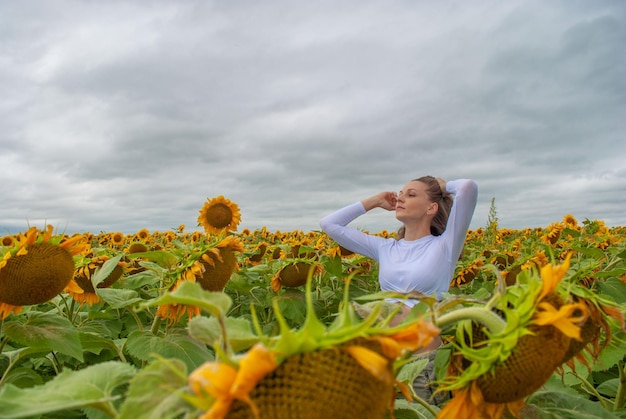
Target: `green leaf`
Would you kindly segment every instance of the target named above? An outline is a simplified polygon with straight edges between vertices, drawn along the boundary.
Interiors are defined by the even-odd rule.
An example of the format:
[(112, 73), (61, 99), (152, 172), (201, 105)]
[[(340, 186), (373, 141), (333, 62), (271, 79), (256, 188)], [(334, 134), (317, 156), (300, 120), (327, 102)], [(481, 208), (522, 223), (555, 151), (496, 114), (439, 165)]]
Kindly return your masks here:
[(592, 248), (582, 247), (573, 246), (572, 249), (575, 250), (580, 253), (598, 260), (600, 260), (606, 257), (606, 255), (604, 251), (600, 249), (596, 248)]
[(603, 349), (597, 361), (592, 366), (592, 371), (601, 371), (609, 369), (617, 364), (624, 359), (625, 353), (623, 344), (618, 340), (613, 339), (607, 347)]
[(558, 392), (548, 391), (540, 391), (528, 397), (523, 417), (538, 417), (548, 419), (589, 419), (593, 418), (600, 419), (613, 419), (618, 418), (613, 413), (604, 409), (600, 403), (591, 401), (584, 398), (579, 395), (575, 395)]
[(324, 270), (329, 273), (329, 274), (338, 278), (343, 278), (343, 268), (342, 259), (340, 256), (336, 255), (332, 257), (328, 256), (329, 255), (324, 255), (321, 259), (324, 266)]
[(9, 384), (0, 388), (0, 410), (2, 418), (6, 419), (30, 417), (70, 409), (79, 409), (87, 407), (94, 407), (107, 410), (107, 404), (120, 396), (113, 396), (113, 391), (119, 386), (128, 382), (137, 371), (129, 364), (118, 362), (105, 362), (88, 367), (78, 371), (66, 370), (50, 381), (42, 385), (25, 389), (21, 389)]
[(89, 352), (98, 355), (105, 349), (114, 351), (116, 354), (119, 350), (112, 340), (93, 333), (79, 332), (79, 335), (83, 351)]
[(598, 289), (604, 294), (611, 297), (616, 302), (622, 304), (626, 303), (626, 285), (617, 278), (610, 278), (605, 281), (598, 281)]
[(145, 270), (132, 275), (126, 276), (121, 284), (119, 283), (120, 288), (129, 289), (138, 289), (146, 285), (150, 285), (157, 284), (160, 278), (153, 270)]
[(144, 301), (138, 294), (136, 291), (127, 289), (107, 288), (96, 288), (95, 290), (97, 295), (112, 307), (117, 309), (129, 306)]
[(620, 383), (620, 378), (616, 378), (605, 381), (598, 386), (596, 390), (601, 394), (605, 396), (614, 398), (617, 396), (618, 390)]
[(163, 419), (181, 417), (189, 408), (188, 404), (178, 394), (186, 385), (187, 370), (184, 363), (176, 359), (167, 360), (158, 359), (139, 372), (131, 381), (126, 399), (121, 407), (119, 419)]
[(45, 313), (33, 311), (27, 314), (27, 318), (24, 324), (17, 321), (7, 322), (4, 326), (4, 333), (10, 340), (39, 351), (55, 351), (83, 361), (83, 357), (82, 348), (78, 332), (70, 321), (54, 312)]
[(166, 293), (160, 297), (145, 304), (145, 307), (169, 304), (181, 304), (199, 307), (204, 310), (215, 316), (223, 315), (227, 312), (231, 305), (232, 301), (229, 296), (222, 292), (211, 292), (203, 290), (199, 283), (183, 281), (175, 291)]
[(214, 356), (205, 345), (191, 338), (184, 329), (170, 329), (170, 331), (165, 337), (156, 336), (149, 331), (135, 331), (129, 334), (125, 347), (129, 354), (141, 360), (148, 361), (155, 353), (167, 359), (174, 358), (179, 359), (184, 362), (189, 371), (196, 368), (206, 361), (214, 359)]
[[(396, 399), (394, 406), (394, 419), (434, 419), (435, 417), (423, 406), (417, 403), (411, 403), (404, 399)], [(439, 410), (437, 407), (431, 406), (435, 412)]]
[(156, 251), (142, 252), (130, 254), (127, 256), (131, 259), (138, 258), (146, 259), (153, 262), (157, 264), (161, 267), (168, 269), (175, 267), (179, 260), (175, 255), (167, 251), (160, 251)]
[(118, 264), (122, 256), (121, 254), (117, 256), (107, 260), (104, 263), (101, 267), (97, 269), (93, 276), (91, 277), (91, 281), (94, 288), (97, 289), (98, 284), (106, 280), (107, 278), (113, 271)]
[[(261, 340), (252, 330), (252, 326), (248, 320), (243, 318), (233, 318), (229, 317), (225, 319), (225, 325), (227, 332), (227, 338), (229, 346), (234, 352), (240, 352), (249, 348)], [(210, 346), (214, 347), (216, 343), (220, 342), (222, 337), (222, 332), (216, 317), (210, 317), (198, 316), (191, 319), (188, 324), (189, 333), (191, 337)]]
[(277, 297), (280, 310), (284, 317), (290, 320), (295, 324), (300, 325), (304, 322), (306, 315), (306, 310), (305, 295), (301, 290), (293, 289), (288, 289), (281, 296)]
[(397, 375), (397, 380), (405, 383), (410, 386), (429, 363), (429, 359), (427, 357), (423, 357), (416, 360), (403, 365)]
[(9, 383), (15, 386), (21, 388), (25, 388), (32, 387), (35, 385), (39, 385), (44, 383), (42, 377), (33, 370), (29, 368), (21, 367), (10, 370), (5, 379), (5, 384)]

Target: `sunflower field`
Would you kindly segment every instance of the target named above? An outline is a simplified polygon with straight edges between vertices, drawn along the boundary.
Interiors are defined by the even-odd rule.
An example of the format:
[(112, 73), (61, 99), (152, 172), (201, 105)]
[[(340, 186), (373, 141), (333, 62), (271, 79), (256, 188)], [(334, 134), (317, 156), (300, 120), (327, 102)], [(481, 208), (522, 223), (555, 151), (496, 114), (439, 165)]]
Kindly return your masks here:
[[(429, 295), (380, 292), (376, 262), (341, 247), (321, 231), (237, 230), (242, 218), (238, 205), (222, 196), (208, 199), (199, 211), (197, 229), (188, 232), (184, 225), (166, 232), (142, 230), (130, 235), (119, 232), (66, 234), (51, 227), (31, 227), (18, 234), (0, 237), (0, 418), (435, 418), (626, 418), (626, 330), (624, 319), (626, 296), (626, 227), (607, 227), (601, 220), (578, 221), (570, 214), (546, 227), (517, 230), (502, 229), (491, 215), (484, 228), (469, 231), (449, 292), (440, 301)], [(434, 362), (436, 399), (421, 400), (411, 385), (430, 361)], [(421, 300), (402, 322), (393, 322), (400, 306), (389, 302), (389, 298)], [(440, 336), (444, 345), (430, 357), (419, 352)], [(382, 231), (371, 233), (394, 238), (394, 232)]]

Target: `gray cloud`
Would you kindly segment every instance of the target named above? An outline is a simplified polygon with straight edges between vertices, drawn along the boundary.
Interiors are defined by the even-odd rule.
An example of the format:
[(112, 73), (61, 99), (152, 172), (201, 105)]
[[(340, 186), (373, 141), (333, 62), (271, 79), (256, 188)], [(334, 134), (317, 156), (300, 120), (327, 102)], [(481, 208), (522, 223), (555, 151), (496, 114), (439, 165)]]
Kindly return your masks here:
[[(199, 209), (208, 197), (223, 195), (240, 205), (243, 228), (318, 229), (318, 220), (328, 212), (381, 190), (396, 190), (409, 180), (427, 173), (448, 178), (473, 177), (481, 190), (472, 227), (484, 226), (493, 196), (502, 227), (519, 228), (546, 225), (570, 213), (580, 219), (601, 219), (612, 225), (626, 225), (623, 209), (626, 186), (624, 133), (626, 116), (624, 43), (626, 8), (620, 1), (404, 2), (187, 2), (87, 2), (58, 0), (47, 2), (0, 2), (0, 82), (4, 93), (0, 100), (0, 167), (0, 234), (48, 222), (71, 231), (107, 231), (168, 230), (182, 223), (194, 228)], [(375, 211), (356, 221), (365, 229), (397, 228), (393, 214)]]

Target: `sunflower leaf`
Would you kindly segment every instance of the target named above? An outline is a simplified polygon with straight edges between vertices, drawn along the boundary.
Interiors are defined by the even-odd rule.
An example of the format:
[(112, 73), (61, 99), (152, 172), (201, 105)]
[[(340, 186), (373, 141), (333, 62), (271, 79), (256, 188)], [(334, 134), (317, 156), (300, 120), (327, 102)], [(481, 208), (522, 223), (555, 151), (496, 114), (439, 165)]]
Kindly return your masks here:
[(104, 301), (110, 305), (113, 308), (117, 309), (125, 307), (144, 301), (139, 295), (136, 291), (127, 289), (107, 288), (96, 288), (95, 290), (97, 295)]
[(5, 323), (4, 328), (5, 335), (11, 340), (20, 344), (36, 350), (56, 351), (63, 354), (70, 356), (82, 362), (83, 360), (83, 352), (81, 343), (78, 332), (69, 320), (61, 316), (54, 312), (45, 313), (33, 311), (29, 313), (26, 320), (23, 324), (17, 321), (13, 321)]
[(539, 391), (530, 396), (527, 400), (527, 405), (525, 408), (524, 416), (546, 418), (563, 419), (604, 418), (609, 419), (619, 417), (602, 408), (600, 404), (569, 393), (550, 391)]
[[(396, 419), (433, 419), (434, 417), (425, 407), (415, 402), (412, 403), (404, 399), (396, 399), (394, 406), (394, 413), (393, 417)], [(430, 407), (436, 410), (439, 408), (434, 407)]]
[(626, 303), (626, 285), (617, 278), (610, 278), (603, 282), (598, 282), (598, 288), (603, 294), (608, 296), (612, 298), (616, 303), (622, 304)]
[(189, 336), (184, 329), (170, 329), (169, 333), (165, 337), (157, 336), (148, 331), (135, 331), (129, 334), (128, 338), (125, 344), (125, 349), (128, 353), (137, 358), (144, 361), (148, 361), (156, 354), (168, 359), (173, 358), (181, 360), (189, 370), (193, 370), (206, 361), (214, 358), (213, 354), (207, 349), (206, 345), (202, 344)]
[[(229, 347), (235, 352), (240, 352), (249, 348), (261, 340), (252, 330), (251, 324), (247, 319), (226, 317), (225, 322)], [(210, 346), (215, 346), (216, 342), (220, 341), (222, 334), (217, 318), (211, 317), (198, 316), (191, 319), (188, 325), (189, 333), (191, 337)]]
[(143, 369), (131, 380), (126, 399), (121, 407), (119, 419), (155, 419), (181, 417), (189, 407), (185, 401), (177, 394), (186, 384), (187, 371), (184, 363), (176, 359), (158, 359)]
[(101, 283), (106, 280), (116, 267), (121, 259), (122, 255), (121, 254), (105, 261), (101, 267), (96, 269), (96, 271), (91, 278), (92, 285), (95, 288)]
[(222, 292), (209, 292), (201, 288), (200, 284), (193, 282), (183, 281), (175, 291), (166, 293), (158, 298), (144, 304), (144, 308), (157, 305), (174, 304), (178, 304), (194, 306), (198, 307), (206, 311), (215, 316), (224, 315), (233, 303), (229, 296)]
[(24, 388), (31, 387), (35, 385), (43, 384), (43, 378), (33, 370), (29, 368), (19, 367), (11, 370), (9, 372), (5, 379), (5, 383), (11, 383), (17, 387)]
[(100, 363), (83, 369), (79, 371), (66, 370), (47, 383), (34, 387), (23, 389), (7, 384), (0, 388), (0, 410), (2, 417), (8, 419), (30, 417), (59, 411), (89, 407), (98, 407), (119, 398), (112, 393), (117, 387), (128, 382), (135, 373), (135, 369), (128, 364), (114, 361)]
[(80, 331), (79, 334), (80, 339), (83, 350), (84, 351), (98, 355), (104, 350), (106, 349), (114, 351), (116, 354), (119, 350), (114, 341), (94, 333), (84, 332)]
[(156, 251), (152, 251), (130, 254), (127, 256), (131, 259), (139, 258), (146, 259), (150, 261), (155, 263), (161, 267), (168, 269), (175, 267), (179, 260), (177, 256), (171, 252), (158, 250)]

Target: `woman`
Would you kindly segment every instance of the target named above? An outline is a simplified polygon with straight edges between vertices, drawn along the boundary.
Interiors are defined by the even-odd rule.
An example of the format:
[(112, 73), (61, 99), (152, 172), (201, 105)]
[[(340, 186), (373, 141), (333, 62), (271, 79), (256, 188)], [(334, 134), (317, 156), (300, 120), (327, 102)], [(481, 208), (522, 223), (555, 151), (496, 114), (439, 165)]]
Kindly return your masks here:
[[(327, 216), (320, 221), (321, 228), (338, 243), (345, 248), (376, 260), (379, 264), (379, 279), (381, 290), (405, 293), (417, 291), (427, 295), (436, 295), (439, 299), (443, 293), (447, 292), (463, 247), (469, 225), (477, 202), (477, 185), (473, 180), (463, 179), (446, 182), (440, 178), (425, 176), (408, 182), (398, 194), (394, 192), (382, 192), (343, 208)], [(396, 217), (403, 225), (398, 232), (398, 239), (373, 236), (347, 226), (350, 222), (374, 208), (396, 211)], [(434, 380), (434, 357), (437, 348), (441, 346), (442, 340), (438, 339), (422, 351), (431, 361), (413, 384), (416, 393), (427, 401), (433, 393), (430, 382)], [(414, 300), (402, 300), (403, 308), (392, 324), (398, 324), (418, 301)]]

